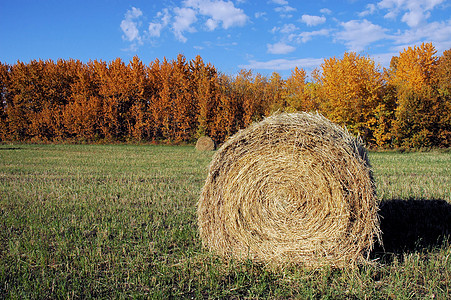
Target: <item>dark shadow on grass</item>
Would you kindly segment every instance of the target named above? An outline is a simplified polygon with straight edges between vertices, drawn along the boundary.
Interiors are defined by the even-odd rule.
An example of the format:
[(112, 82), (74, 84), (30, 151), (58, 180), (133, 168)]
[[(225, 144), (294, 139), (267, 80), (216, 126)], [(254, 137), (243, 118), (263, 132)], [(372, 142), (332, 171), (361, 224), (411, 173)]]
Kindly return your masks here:
[(401, 256), (406, 253), (428, 250), (441, 246), (446, 242), (451, 240), (451, 205), (444, 200), (436, 199), (416, 199), (402, 200), (394, 199), (381, 202), (379, 211), (383, 245), (377, 244), (371, 255), (373, 258), (391, 261), (394, 256)]
[(17, 147), (1, 147), (0, 145), (0, 150), (19, 150), (23, 148)]

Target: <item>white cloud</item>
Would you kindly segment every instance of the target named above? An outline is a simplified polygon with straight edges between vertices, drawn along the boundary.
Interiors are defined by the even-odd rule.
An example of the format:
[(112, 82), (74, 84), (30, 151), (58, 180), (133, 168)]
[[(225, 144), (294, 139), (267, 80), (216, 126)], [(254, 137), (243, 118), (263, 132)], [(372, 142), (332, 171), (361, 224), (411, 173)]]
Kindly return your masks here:
[(297, 9), (287, 5), (288, 6), (283, 6), (275, 8), (276, 13), (277, 12), (281, 12), (284, 13), (296, 11)]
[(327, 14), (328, 15), (332, 13), (332, 11), (331, 10), (327, 8), (322, 8), (324, 9), (320, 9), (320, 12), (323, 14)]
[(132, 9), (127, 11), (125, 17), (126, 19), (130, 19), (137, 18), (143, 15), (142, 11), (138, 8), (132, 7)]
[(271, 2), (280, 6), (277, 7), (273, 9), (280, 14), (280, 17), (285, 18), (290, 18), (294, 16), (289, 13), (297, 11), (297, 9), (288, 5), (289, 4), (288, 1), (282, 0), (272, 0)]
[(284, 0), (272, 0), (273, 3), (280, 5), (288, 5), (288, 1)]
[(430, 14), (429, 12), (423, 12), (419, 10), (411, 10), (413, 11), (406, 12), (403, 16), (401, 20), (406, 23), (409, 27), (416, 27), (421, 23), (428, 18), (429, 18)]
[(267, 49), (268, 53), (273, 54), (286, 54), (294, 51), (296, 48), (292, 46), (286, 44), (282, 42), (278, 42), (280, 43), (271, 44), (267, 44)]
[(313, 69), (317, 67), (323, 63), (324, 59), (322, 58), (317, 59), (313, 58), (307, 58), (303, 59), (277, 59), (266, 61), (262, 61), (250, 60), (248, 65), (240, 65), (237, 67), (244, 69), (261, 69), (277, 71), (284, 70), (292, 70), (297, 66), (306, 69)]
[(370, 15), (371, 15), (375, 12), (377, 8), (375, 4), (367, 4), (366, 6), (366, 10), (363, 11), (358, 14), (359, 17), (364, 17)]
[(324, 23), (326, 20), (327, 19), (323, 16), (316, 16), (304, 14), (301, 18), (301, 21), (309, 26), (315, 26)]
[(215, 20), (210, 18), (211, 19), (208, 19), (205, 23), (205, 24), (209, 31), (212, 31), (216, 29), (218, 25), (218, 21)]
[(328, 36), (329, 34), (329, 30), (325, 29), (322, 29), (320, 30), (308, 32), (303, 32), (299, 34), (292, 34), (289, 36), (289, 40), (292, 41), (294, 41), (298, 43), (306, 43), (316, 36)]
[(170, 20), (170, 16), (167, 8), (164, 8), (162, 12), (158, 12), (156, 17), (160, 19), (159, 22), (153, 22), (149, 23), (148, 32), (149, 30), (149, 35), (152, 37), (160, 37), (161, 31), (169, 24)]
[(174, 18), (175, 20), (172, 26), (173, 31), (177, 39), (182, 42), (186, 42), (187, 38), (182, 34), (186, 31), (191, 32), (196, 32), (195, 28), (190, 26), (197, 21), (196, 13), (193, 9), (187, 8), (183, 8), (175, 7), (174, 10), (175, 16)]
[(430, 10), (434, 9), (437, 6), (444, 2), (444, 0), (383, 0), (378, 2), (377, 6), (382, 9), (387, 9), (388, 11), (384, 18), (396, 19), (399, 14), (403, 13), (401, 20), (406, 23), (410, 27), (417, 27), (424, 24), (426, 20), (430, 17)]
[[(185, 6), (196, 10), (200, 14), (209, 17), (206, 25), (209, 30), (214, 30), (219, 23), (222, 23), (222, 28), (227, 29), (234, 26), (244, 26), (248, 20), (248, 16), (244, 14), (243, 10), (235, 7), (233, 2), (229, 1), (215, 0), (217, 1), (205, 0), (187, 0), (183, 2)], [(213, 24), (215, 25), (213, 29)]]
[(271, 29), (271, 33), (276, 34), (274, 33), (278, 32), (286, 34), (293, 32), (297, 30), (299, 30), (300, 29), (293, 24), (291, 23), (287, 23), (289, 24), (285, 24), (281, 27), (274, 27)]
[(363, 21), (353, 20), (346, 22), (340, 24), (345, 29), (335, 35), (336, 39), (344, 42), (350, 51), (362, 51), (368, 45), (376, 41), (383, 39), (387, 37), (385, 33), (386, 29), (372, 23), (365, 19)]
[(295, 31), (299, 29), (295, 25), (290, 23), (291, 24), (285, 24), (280, 30), (281, 33), (290, 33)]
[[(157, 14), (153, 21), (149, 23), (148, 30), (149, 37), (160, 37), (161, 33), (166, 27), (170, 27), (176, 38), (182, 42), (187, 42), (185, 32), (197, 32), (196, 24), (200, 19), (204, 24), (204, 29), (208, 31), (213, 31), (220, 27), (224, 29), (228, 29), (235, 26), (244, 26), (249, 19), (242, 9), (236, 8), (232, 1), (214, 0), (183, 0), (180, 7), (165, 8)], [(263, 16), (267, 13), (260, 13), (259, 16)]]
[(137, 19), (142, 16), (142, 11), (138, 8), (132, 7), (131, 10), (127, 10), (124, 21), (122, 19), (120, 26), (124, 34), (122, 37), (125, 40), (132, 42), (137, 41), (137, 42), (141, 42), (141, 36), (140, 36), (138, 27), (139, 25)]
[(268, 14), (265, 12), (257, 12), (254, 14), (255, 18), (259, 19), (258, 18), (264, 17)]
[(421, 27), (417, 28), (410, 29), (396, 35), (392, 36), (396, 44), (404, 44), (409, 45), (419, 43), (422, 41), (432, 41), (434, 45), (437, 49), (446, 50), (441, 48), (451, 44), (451, 18), (445, 22), (433, 22)]

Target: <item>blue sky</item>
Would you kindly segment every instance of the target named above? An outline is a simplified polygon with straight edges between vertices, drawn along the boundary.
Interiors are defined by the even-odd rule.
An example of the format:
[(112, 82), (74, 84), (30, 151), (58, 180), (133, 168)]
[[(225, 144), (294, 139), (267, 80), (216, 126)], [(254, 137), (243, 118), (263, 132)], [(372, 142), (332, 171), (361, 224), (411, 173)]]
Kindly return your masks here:
[(136, 54), (146, 64), (156, 59), (174, 59), (180, 53), (191, 59), (199, 54), (206, 62), (211, 62), (219, 71), (231, 75), (244, 68), (269, 76), (274, 70), (286, 78), (295, 66), (311, 71), (322, 63), (325, 58), (341, 57), (345, 51), (353, 51), (370, 56), (383, 67), (388, 66), (390, 58), (409, 46), (418, 45), (422, 42), (432, 42), (440, 54), (451, 47), (451, 1), (437, 0), (389, 0), (371, 1), (349, 0), (336, 1), (328, 0), (305, 1), (283, 0), (196, 0), (174, 1), (139, 0), (133, 1), (107, 0), (76, 1), (56, 0), (0, 0), (0, 62), (14, 65), (18, 60), (28, 62), (33, 59), (79, 59), (85, 62), (96, 59), (110, 61), (118, 57), (127, 62)]

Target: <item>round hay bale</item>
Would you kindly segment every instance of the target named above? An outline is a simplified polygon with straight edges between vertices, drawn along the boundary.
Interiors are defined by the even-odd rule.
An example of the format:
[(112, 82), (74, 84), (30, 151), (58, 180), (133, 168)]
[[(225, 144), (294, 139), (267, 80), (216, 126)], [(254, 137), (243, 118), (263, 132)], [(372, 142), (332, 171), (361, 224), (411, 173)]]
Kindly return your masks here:
[(203, 136), (199, 138), (196, 143), (196, 149), (200, 151), (211, 151), (215, 150), (215, 143), (210, 137), (206, 136)]
[(302, 113), (284, 113), (269, 117), (232, 136), (214, 155), (209, 170), (197, 207), (199, 232), (204, 246), (225, 258), (250, 259), (259, 262), (279, 265), (298, 264), (309, 266), (328, 265), (342, 267), (368, 261), (368, 255), (379, 232), (378, 206), (373, 179), (366, 151), (358, 139), (352, 136), (345, 130), (318, 114)]

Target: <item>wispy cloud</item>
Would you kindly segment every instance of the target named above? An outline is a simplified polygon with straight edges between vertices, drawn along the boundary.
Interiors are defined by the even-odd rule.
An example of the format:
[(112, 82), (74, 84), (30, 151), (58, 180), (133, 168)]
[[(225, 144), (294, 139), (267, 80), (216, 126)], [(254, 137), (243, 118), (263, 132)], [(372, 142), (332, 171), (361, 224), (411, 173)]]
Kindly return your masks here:
[(244, 65), (239, 65), (238, 68), (249, 69), (260, 69), (276, 71), (290, 70), (295, 68), (296, 66), (301, 67), (307, 70), (310, 70), (316, 68), (324, 62), (324, 58), (305, 58), (301, 59), (277, 59), (265, 61), (250, 60), (248, 64)]
[(406, 23), (410, 27), (418, 27), (419, 25), (423, 25), (426, 20), (430, 17), (430, 11), (436, 7), (444, 2), (444, 0), (383, 0), (377, 3), (378, 8), (388, 10), (388, 13), (385, 14), (385, 18), (396, 19), (400, 13), (402, 14), (401, 21)]
[(256, 12), (254, 15), (254, 17), (258, 19), (259, 18), (265, 17), (267, 14), (266, 12)]
[(283, 6), (275, 8), (275, 11), (278, 12), (282, 12), (284, 13), (297, 11), (297, 9), (287, 5), (288, 6)]
[[(258, 7), (252, 12), (248, 6), (243, 6), (256, 23), (238, 34), (219, 34), (215, 41), (209, 34), (207, 40), (200, 40), (196, 46), (187, 43), (190, 38), (203, 32), (227, 31), (234, 27), (242, 27), (253, 23), (240, 5), (245, 0), (183, 0), (164, 2), (170, 4), (154, 14), (146, 25), (141, 23), (146, 19), (142, 10), (133, 6), (127, 10), (120, 25), (123, 40), (130, 44), (130, 50), (134, 50), (145, 42), (149, 42), (153, 45), (159, 45), (157, 39), (162, 41), (169, 34), (189, 47), (206, 52), (209, 48), (220, 47), (224, 50), (240, 45), (240, 49), (247, 47), (241, 42), (243, 38), (255, 38), (255, 44), (266, 47), (266, 56), (256, 60), (249, 60), (249, 63), (240, 67), (265, 70), (288, 70), (298, 66), (308, 69), (319, 66), (323, 61), (322, 59), (295, 59), (297, 54), (302, 55), (311, 49), (300, 45), (316, 40), (324, 45), (344, 44), (348, 51), (368, 51), (373, 54), (376, 48), (382, 52), (373, 56), (384, 65), (388, 65), (391, 57), (406, 47), (432, 41), (439, 52), (451, 48), (451, 18), (441, 18), (434, 22), (429, 22), (437, 10), (446, 4), (444, 0), (378, 0), (372, 3), (361, 3), (360, 8), (353, 13), (356, 19), (346, 19), (349, 14), (335, 14), (332, 22), (332, 10), (325, 7), (316, 12), (307, 13), (300, 4), (289, 0), (264, 0), (265, 7)], [(293, 59), (268, 59), (289, 54)], [(381, 21), (378, 17), (392, 18), (392, 22)], [(269, 26), (255, 27), (264, 20)], [(296, 18), (286, 19), (294, 16), (296, 11), (301, 11)], [(316, 30), (304, 31), (308, 27)], [(245, 35), (259, 33), (251, 37)]]
[[(233, 2), (228, 1), (224, 1), (198, 0), (187, 0), (183, 2), (185, 6), (195, 9), (199, 14), (208, 18), (206, 22), (208, 22), (207, 26), (209, 30), (214, 30), (220, 22), (223, 29), (227, 29), (234, 26), (241, 26), (245, 25), (248, 19), (248, 15), (244, 14), (243, 10), (235, 7)], [(215, 26), (211, 25), (215, 24)]]
[(377, 8), (375, 4), (367, 4), (366, 7), (366, 9), (358, 14), (359, 17), (364, 17), (370, 15), (371, 15), (375, 12)]
[(290, 13), (297, 11), (297, 9), (289, 5), (288, 1), (284, 0), (273, 0), (270, 2), (279, 6), (273, 9), (279, 13), (280, 17), (285, 18), (290, 18), (294, 16)]
[(293, 24), (291, 23), (287, 23), (289, 24), (285, 24), (281, 27), (277, 27), (277, 26), (272, 28), (271, 31), (273, 34), (277, 32), (279, 32), (285, 34), (287, 34), (298, 30), (300, 29)]
[[(181, 6), (165, 8), (157, 14), (153, 21), (149, 23), (149, 37), (160, 37), (162, 30), (168, 27), (172, 29), (174, 36), (181, 42), (187, 42), (186, 32), (193, 33), (202, 30), (201, 26), (196, 26), (198, 21), (202, 21), (204, 31), (214, 31), (219, 27), (226, 29), (237, 26), (243, 26), (248, 22), (249, 18), (242, 9), (236, 8), (232, 1), (214, 0), (186, 0), (181, 2)], [(262, 16), (266, 13), (261, 13), (260, 16)]]
[(280, 30), (281, 33), (290, 33), (295, 31), (299, 29), (295, 25), (290, 23), (291, 24), (285, 24)]
[(271, 0), (272, 3), (280, 5), (288, 5), (288, 1), (284, 0)]
[(169, 24), (171, 17), (167, 8), (166, 8), (159, 12), (158, 11), (156, 18), (159, 20), (155, 22), (150, 22), (148, 28), (150, 37), (160, 37), (161, 31)]
[(372, 43), (383, 39), (387, 37), (385, 33), (387, 30), (378, 25), (372, 23), (365, 19), (361, 21), (359, 20), (352, 20), (347, 22), (343, 22), (340, 24), (343, 28), (343, 30), (337, 33), (334, 37), (339, 41), (343, 41), (348, 48), (348, 50), (355, 51), (362, 51), (367, 46)]
[(326, 20), (327, 19), (323, 16), (316, 16), (304, 14), (301, 18), (301, 22), (305, 23), (308, 26), (315, 26), (324, 23)]
[(286, 54), (294, 51), (296, 48), (287, 44), (283, 42), (278, 42), (280, 43), (271, 44), (267, 44), (267, 49), (268, 53), (273, 54)]
[(122, 20), (120, 26), (123, 32), (123, 34), (122, 38), (125, 40), (132, 42), (141, 42), (141, 37), (138, 28), (138, 19), (143, 15), (142, 11), (138, 8), (132, 7), (131, 9), (126, 12), (124, 20)]
[(175, 35), (178, 40), (182, 42), (186, 42), (187, 38), (182, 34), (186, 31), (191, 32), (191, 33), (196, 31), (195, 27), (190, 26), (197, 21), (196, 13), (193, 9), (187, 8), (182, 8), (176, 7), (174, 10), (175, 15), (174, 19), (174, 23), (172, 24), (172, 28)]
[(448, 50), (451, 46), (451, 18), (446, 21), (440, 22), (433, 22), (417, 28), (413, 28), (396, 34), (392, 36), (392, 38), (395, 44), (400, 45), (398, 48), (402, 50), (404, 48), (411, 45), (420, 43), (424, 41), (433, 41), (438, 51)]
[(328, 36), (330, 33), (330, 31), (326, 29), (321, 29), (321, 30), (306, 32), (302, 32), (298, 34), (293, 34), (289, 35), (289, 40), (292, 41), (299, 43), (306, 43), (316, 36)]
[(326, 14), (329, 15), (333, 12), (331, 10), (327, 8), (322, 8), (324, 9), (320, 9), (320, 11), (322, 14)]

